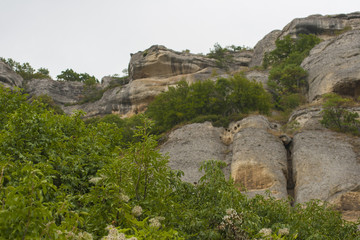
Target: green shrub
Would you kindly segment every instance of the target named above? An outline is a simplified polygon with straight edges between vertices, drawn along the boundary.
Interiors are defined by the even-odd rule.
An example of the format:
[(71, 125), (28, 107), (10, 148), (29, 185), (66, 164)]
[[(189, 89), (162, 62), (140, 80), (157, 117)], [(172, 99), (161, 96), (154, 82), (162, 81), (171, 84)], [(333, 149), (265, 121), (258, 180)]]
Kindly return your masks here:
[(249, 199), (236, 188), (232, 179), (226, 180), (222, 169), (226, 163), (212, 160), (203, 163), (200, 169), (204, 174), (196, 185), (181, 181), (182, 172), (172, 170), (167, 166), (168, 158), (158, 152), (156, 136), (150, 134), (153, 124), (141, 115), (132, 123), (140, 126), (133, 131), (137, 141), (129, 144), (126, 148), (122, 147), (122, 132), (119, 127), (128, 125), (115, 116), (110, 116), (86, 125), (81, 118), (82, 112), (72, 116), (56, 115), (42, 103), (36, 100), (29, 104), (20, 92), (0, 89), (0, 200), (1, 204), (0, 219), (0, 239), (98, 239), (115, 237), (145, 239), (261, 239), (266, 239), (265, 233), (270, 232), (272, 239), (338, 239), (357, 240), (360, 236), (356, 224), (343, 221), (340, 214), (324, 204), (317, 201), (291, 207), (288, 200), (277, 200), (269, 196), (259, 196)]
[(204, 81), (200, 81), (190, 85), (184, 81), (179, 82), (176, 88), (170, 87), (168, 91), (158, 95), (152, 103), (148, 106), (147, 115), (155, 121), (159, 130), (169, 130), (174, 126), (183, 122), (191, 121), (198, 116), (218, 115), (219, 119), (241, 113), (248, 113), (252, 111), (259, 111), (260, 113), (267, 114), (271, 106), (269, 94), (265, 92), (261, 84), (254, 81), (250, 81), (241, 75), (236, 75), (228, 79), (221, 78), (214, 82), (210, 80)]
[(51, 78), (49, 74), (49, 70), (45, 68), (39, 68), (36, 72), (35, 70), (29, 63), (25, 63), (21, 64), (22, 63), (17, 62), (10, 58), (6, 59), (4, 58), (0, 58), (0, 60), (10, 66), (12, 70), (19, 74), (24, 80), (37, 79)]
[(321, 122), (325, 127), (338, 131), (343, 132), (347, 132), (351, 133), (355, 135), (360, 135), (360, 121), (358, 120), (359, 116), (357, 112), (352, 112), (346, 109), (346, 106), (352, 102), (352, 100), (348, 98), (344, 98), (334, 93), (330, 93), (323, 96), (325, 101), (323, 105), (323, 109), (322, 112), (323, 116)]
[[(216, 43), (215, 45), (214, 43), (214, 49), (210, 49), (210, 53), (207, 54), (208, 57), (216, 60), (216, 63), (219, 68), (222, 68), (227, 69), (229, 64), (231, 63), (233, 59), (232, 55), (229, 54), (229, 49), (225, 48), (222, 48), (220, 44)], [(234, 46), (234, 51), (238, 48)]]
[(308, 35), (300, 34), (297, 39), (293, 39), (289, 36), (286, 36), (282, 39), (276, 40), (276, 49), (264, 55), (263, 67), (266, 68), (271, 67), (269, 74), (268, 88), (273, 96), (274, 104), (277, 109), (285, 111), (290, 110), (289, 107), (295, 104), (288, 104), (284, 105), (284, 100), (293, 95), (298, 93), (304, 95), (305, 95), (308, 89), (308, 84), (306, 80), (307, 73), (300, 65), (305, 57), (306, 57), (314, 46), (320, 42), (320, 39), (314, 35)]
[(63, 71), (62, 70), (61, 74), (57, 75), (57, 79), (67, 81), (71, 81), (82, 82), (86, 84), (87, 86), (91, 86), (99, 82), (95, 77), (90, 75), (87, 73), (78, 73), (76, 72), (72, 69), (67, 69)]

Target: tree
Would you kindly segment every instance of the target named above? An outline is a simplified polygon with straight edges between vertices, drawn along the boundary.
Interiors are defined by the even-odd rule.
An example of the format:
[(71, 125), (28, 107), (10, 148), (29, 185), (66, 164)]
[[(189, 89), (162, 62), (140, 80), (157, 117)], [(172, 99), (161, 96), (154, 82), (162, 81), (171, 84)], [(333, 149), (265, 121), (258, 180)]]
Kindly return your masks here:
[(70, 81), (82, 82), (88, 85), (92, 85), (99, 82), (95, 77), (90, 75), (87, 73), (80, 73), (80, 74), (76, 72), (72, 69), (66, 69), (66, 70), (61, 72), (61, 74), (57, 75), (57, 78), (61, 80)]
[(228, 52), (230, 51), (226, 48), (222, 48), (220, 44), (219, 43), (215, 43), (214, 45), (214, 49), (210, 49), (210, 53), (207, 54), (208, 57), (211, 58), (215, 59), (218, 67), (221, 68), (227, 69), (229, 64), (231, 63), (233, 57)]
[(21, 64), (22, 63), (17, 62), (10, 58), (9, 59), (1, 58), (0, 59), (0, 60), (9, 65), (11, 69), (17, 73), (25, 80), (38, 79), (51, 78), (49, 74), (49, 70), (45, 68), (39, 68), (36, 72), (35, 70), (29, 63), (25, 63)]

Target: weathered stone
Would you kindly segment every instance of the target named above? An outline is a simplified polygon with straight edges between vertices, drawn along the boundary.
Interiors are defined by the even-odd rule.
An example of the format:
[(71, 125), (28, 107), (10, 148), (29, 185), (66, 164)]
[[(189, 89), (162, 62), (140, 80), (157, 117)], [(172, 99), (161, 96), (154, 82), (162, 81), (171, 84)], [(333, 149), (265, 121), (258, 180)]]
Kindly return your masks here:
[(6, 64), (1, 61), (0, 62), (0, 84), (4, 86), (5, 88), (9, 88), (13, 89), (15, 87), (22, 87), (23, 80), (21, 76), (16, 73)]
[(275, 42), (278, 38), (282, 31), (278, 30), (274, 30), (268, 34), (254, 46), (254, 53), (251, 62), (249, 63), (249, 67), (260, 66), (261, 66), (263, 62), (264, 54), (273, 50), (276, 48)]
[(184, 172), (183, 180), (191, 183), (198, 182), (203, 173), (198, 170), (202, 162), (208, 160), (219, 160), (224, 161), (227, 153), (227, 148), (221, 141), (219, 137), (222, 130), (222, 128), (213, 127), (211, 123), (206, 122), (204, 123), (197, 123), (184, 126), (171, 132), (168, 139), (164, 144), (160, 146), (160, 152), (164, 154), (169, 154), (169, 165), (172, 169), (181, 170)]
[(130, 80), (128, 77), (116, 77), (106, 76), (101, 79), (101, 88), (103, 88), (103, 89), (115, 86), (122, 86), (128, 84)]
[(331, 40), (325, 41), (314, 47), (307, 58), (305, 59), (301, 65), (304, 69), (308, 71), (308, 76), (309, 90), (308, 97), (309, 101), (313, 101), (323, 94), (331, 92), (336, 92), (344, 95), (348, 95), (356, 97), (360, 95), (360, 30), (354, 30), (343, 34)]
[[(292, 156), (294, 179), (296, 184), (295, 189), (295, 203), (304, 203), (313, 199), (319, 199), (325, 201), (329, 201), (337, 204), (341, 210), (346, 210), (349, 203), (351, 192), (358, 192), (360, 188), (360, 167), (359, 154), (354, 151), (360, 143), (358, 138), (353, 139), (345, 135), (324, 130), (322, 131), (311, 131), (306, 131), (296, 134), (293, 140)], [(360, 209), (356, 206), (352, 208), (357, 211)], [(357, 142), (356, 148), (352, 142), (352, 141)]]
[(335, 35), (338, 32), (344, 29), (347, 25), (347, 21), (346, 19), (333, 16), (312, 15), (305, 18), (297, 18), (293, 20), (287, 25), (283, 29), (281, 34), (279, 37), (281, 38), (287, 35), (294, 37), (298, 36), (300, 34), (313, 34), (321, 36)]
[(61, 81), (57, 81), (50, 79), (33, 79), (26, 82), (26, 86), (25, 87), (27, 92), (30, 96), (47, 95), (54, 99), (54, 103), (62, 105), (68, 104), (72, 104), (76, 103), (81, 100), (85, 93), (84, 90), (84, 84), (79, 82)]
[(281, 140), (267, 131), (266, 129), (261, 128), (247, 127), (235, 134), (233, 145), (233, 154), (231, 166), (231, 174), (236, 184), (246, 189), (246, 194), (252, 197), (257, 194), (266, 195), (266, 191), (268, 191), (276, 198), (287, 198), (287, 182), (286, 178), (287, 174), (287, 152)]
[(267, 83), (269, 75), (269, 73), (268, 71), (252, 70), (253, 71), (249, 71), (245, 72), (245, 77), (250, 80), (253, 80), (262, 84), (265, 89), (267, 89)]
[(146, 50), (131, 55), (131, 59), (129, 64), (129, 68), (130, 78), (133, 80), (152, 77), (163, 78), (179, 75), (193, 73), (200, 71), (202, 69), (209, 67), (216, 67), (216, 61), (213, 59), (207, 58), (201, 55), (197, 55), (184, 52), (184, 53), (177, 52), (166, 48), (165, 46), (155, 45)]

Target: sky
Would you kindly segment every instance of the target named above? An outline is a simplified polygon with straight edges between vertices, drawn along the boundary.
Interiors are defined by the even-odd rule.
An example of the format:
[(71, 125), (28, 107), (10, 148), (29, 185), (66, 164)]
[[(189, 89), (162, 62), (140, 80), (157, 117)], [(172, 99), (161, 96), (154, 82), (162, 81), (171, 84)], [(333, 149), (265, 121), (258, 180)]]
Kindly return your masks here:
[(36, 69), (43, 67), (49, 69), (50, 75), (54, 78), (63, 71), (70, 68), (79, 73), (88, 73), (96, 76), (99, 80), (104, 76), (116, 74), (122, 75), (123, 69), (127, 68), (130, 60), (130, 53), (142, 51), (156, 44), (165, 46), (176, 51), (189, 50), (193, 53), (208, 53), (215, 43), (219, 43), (222, 47), (231, 45), (252, 47), (268, 33), (276, 29), (281, 29), (293, 19), (305, 17), (315, 14), (328, 15), (360, 11), (360, 0), (271, 0), (176, 0), (23, 0), (0, 0), (0, 57), (11, 58), (21, 63), (28, 62)]

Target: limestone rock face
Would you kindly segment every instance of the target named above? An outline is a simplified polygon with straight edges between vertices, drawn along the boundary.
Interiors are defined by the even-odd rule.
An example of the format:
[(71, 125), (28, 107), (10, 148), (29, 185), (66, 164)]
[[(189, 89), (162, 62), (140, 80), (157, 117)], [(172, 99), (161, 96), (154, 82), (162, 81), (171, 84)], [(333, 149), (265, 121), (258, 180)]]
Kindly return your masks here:
[(216, 63), (214, 59), (205, 58), (204, 56), (187, 53), (182, 53), (176, 52), (167, 48), (163, 46), (155, 45), (144, 51), (133, 54), (130, 61), (129, 66), (130, 78), (133, 80), (152, 77), (160, 77), (164, 78), (179, 75), (193, 73), (198, 72), (198, 71), (207, 67), (216, 67)]
[(283, 37), (287, 35), (296, 36), (300, 34), (305, 34), (328, 35), (334, 35), (338, 31), (344, 29), (347, 23), (347, 19), (335, 16), (312, 15), (305, 18), (297, 18), (293, 20), (287, 25), (283, 29), (280, 37)]
[(292, 154), (294, 179), (295, 183), (295, 203), (303, 203), (313, 199), (318, 199), (331, 202), (337, 204), (339, 209), (343, 211), (352, 211), (352, 214), (358, 214), (360, 217), (360, 208), (357, 203), (350, 199), (358, 199), (360, 190), (360, 171), (359, 138), (352, 138), (345, 135), (323, 130), (323, 131), (310, 130), (296, 134), (293, 140)]
[(172, 169), (182, 170), (184, 173), (183, 180), (191, 183), (198, 182), (203, 173), (198, 170), (202, 162), (208, 160), (225, 160), (226, 150), (226, 146), (221, 141), (219, 137), (223, 129), (214, 127), (208, 122), (203, 123), (197, 123), (184, 126), (171, 132), (167, 141), (160, 148), (160, 152), (164, 154), (168, 154), (170, 158), (169, 165)]
[(263, 58), (265, 53), (274, 50), (276, 47), (275, 42), (278, 38), (280, 36), (281, 32), (280, 30), (274, 30), (268, 34), (261, 40), (255, 45), (254, 50), (254, 54), (252, 59), (249, 65), (251, 67), (257, 66), (261, 66), (263, 62)]
[(323, 94), (331, 92), (336, 92), (344, 95), (348, 95), (356, 97), (360, 95), (360, 30), (354, 30), (345, 33), (335, 38), (323, 42), (314, 47), (307, 58), (303, 62), (301, 66), (308, 71), (308, 79), (309, 87), (308, 100), (311, 101), (315, 100)]
[(236, 183), (243, 187), (247, 190), (246, 194), (252, 197), (258, 194), (264, 195), (268, 189), (272, 195), (278, 198), (287, 198), (287, 152), (281, 140), (267, 131), (267, 123), (261, 119), (253, 118), (245, 121), (241, 130), (234, 135), (232, 152), (231, 175)]
[(41, 95), (45, 94), (53, 98), (54, 102), (61, 105), (68, 104), (72, 104), (77, 102), (81, 99), (84, 94), (83, 83), (77, 82), (61, 81), (57, 81), (50, 79), (32, 79), (27, 82), (25, 87), (30, 96), (37, 95)]
[(21, 76), (16, 73), (6, 64), (1, 61), (0, 62), (0, 84), (4, 86), (5, 88), (9, 88), (13, 89), (15, 87), (22, 87), (23, 80)]
[(257, 82), (262, 83), (262, 84), (265, 89), (267, 89), (267, 83), (269, 75), (269, 72), (267, 71), (253, 70), (245, 73), (246, 78), (250, 79), (248, 80), (253, 80)]

